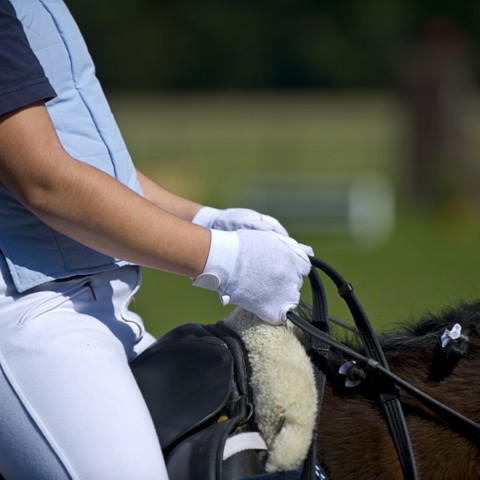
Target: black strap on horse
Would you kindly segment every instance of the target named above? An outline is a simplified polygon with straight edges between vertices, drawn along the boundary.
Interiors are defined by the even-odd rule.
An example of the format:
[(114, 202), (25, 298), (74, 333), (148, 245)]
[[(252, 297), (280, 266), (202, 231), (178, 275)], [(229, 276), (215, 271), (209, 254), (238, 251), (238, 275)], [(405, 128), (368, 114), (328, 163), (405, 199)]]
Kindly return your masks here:
[[(392, 380), (388, 377), (383, 377), (381, 382), (377, 384), (378, 391), (376, 395), (387, 422), (398, 456), (405, 479), (414, 480), (418, 479), (412, 445), (398, 393)], [(389, 367), (382, 349), (365, 312), (354, 294), (352, 286), (328, 264), (314, 257), (310, 257), (314, 273), (316, 267), (324, 272), (335, 284), (340, 295), (346, 303), (351, 313), (368, 356), (389, 372)], [(321, 301), (326, 305), (324, 290), (317, 274), (310, 276), (314, 301)], [(289, 319), (298, 326), (302, 328), (296, 321), (295, 315), (289, 314)], [(312, 327), (325, 333), (325, 328), (319, 329), (312, 323)], [(325, 306), (321, 314), (327, 315)], [(325, 318), (321, 321), (326, 323), (329, 321)], [(319, 336), (311, 335), (318, 340)], [(312, 347), (316, 349), (315, 343)]]
[[(464, 435), (477, 443), (480, 443), (480, 425), (444, 404), (438, 401), (391, 372), (387, 366), (376, 358), (385, 359), (382, 349), (363, 309), (353, 293), (353, 287), (340, 276), (332, 267), (316, 258), (312, 257), (311, 261), (313, 266), (322, 270), (333, 280), (348, 306), (357, 326), (358, 332), (364, 342), (369, 341), (365, 346), (367, 356), (363, 355), (331, 337), (328, 333), (318, 328), (292, 311), (288, 315), (289, 320), (306, 333), (317, 342), (322, 343), (342, 352), (362, 365), (367, 369), (376, 373), (385, 380), (400, 387), (425, 406), (455, 427)], [(410, 462), (414, 466), (409, 470), (402, 467), (405, 479), (414, 479), (417, 475), (412, 452)], [(398, 444), (394, 437), (395, 444), (401, 462), (402, 453), (398, 450), (406, 446)], [(407, 423), (403, 420), (399, 424), (408, 437)], [(371, 348), (380, 350), (373, 356), (370, 351)], [(409, 450), (411, 451), (411, 444), (407, 439)], [(387, 416), (387, 421), (391, 422), (391, 416)], [(398, 395), (395, 395), (394, 400), (398, 401)]]
[[(316, 269), (312, 268), (309, 274), (309, 278), (312, 292), (312, 316), (311, 325), (315, 328), (327, 335), (329, 334), (328, 313), (326, 296), (324, 288)], [(323, 342), (319, 342), (315, 337), (311, 339), (312, 349), (310, 355), (314, 368), (317, 391), (317, 397), (318, 405), (322, 406), (325, 386), (329, 351), (329, 346)], [(317, 478), (316, 471), (317, 466), (316, 453), (316, 448), (317, 438), (316, 431), (313, 431), (313, 437), (307, 457), (304, 463), (301, 480), (314, 480)], [(318, 410), (316, 425), (318, 425), (320, 410)]]

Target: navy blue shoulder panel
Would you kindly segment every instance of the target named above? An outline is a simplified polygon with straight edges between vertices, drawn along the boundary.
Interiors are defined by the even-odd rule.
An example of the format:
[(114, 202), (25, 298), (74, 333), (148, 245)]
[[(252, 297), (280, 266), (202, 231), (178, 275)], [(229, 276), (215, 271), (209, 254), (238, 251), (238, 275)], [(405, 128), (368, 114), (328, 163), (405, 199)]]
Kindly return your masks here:
[(56, 96), (55, 91), (46, 77), (44, 71), (37, 58), (31, 49), (21, 23), (17, 18), (15, 10), (9, 0), (0, 0), (0, 115), (14, 110), (38, 101), (46, 101)]

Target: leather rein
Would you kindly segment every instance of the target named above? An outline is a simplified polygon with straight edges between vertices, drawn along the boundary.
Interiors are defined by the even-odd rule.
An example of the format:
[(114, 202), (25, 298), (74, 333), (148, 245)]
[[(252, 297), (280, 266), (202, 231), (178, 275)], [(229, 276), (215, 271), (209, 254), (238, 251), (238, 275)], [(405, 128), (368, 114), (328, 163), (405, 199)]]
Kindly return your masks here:
[[(398, 455), (404, 478), (408, 480), (417, 480), (418, 476), (414, 454), (400, 399), (400, 394), (396, 387), (400, 387), (425, 406), (455, 426), (463, 435), (480, 444), (480, 425), (439, 401), (426, 394), (390, 371), (383, 349), (364, 310), (355, 295), (352, 285), (327, 263), (315, 257), (310, 257), (312, 269), (309, 275), (312, 291), (312, 306), (313, 316), (311, 322), (305, 320), (293, 311), (287, 314), (288, 319), (310, 337), (312, 352), (312, 360), (316, 368), (319, 405), (322, 404), (325, 383), (329, 349), (332, 348), (345, 354), (366, 371), (374, 373), (376, 397), (383, 412)], [(327, 303), (324, 287), (316, 269), (326, 274), (336, 286), (339, 294), (347, 304), (356, 326), (355, 332), (360, 338), (366, 351), (364, 355), (336, 340), (329, 335)], [(313, 441), (307, 465), (308, 470), (314, 469), (315, 457), (315, 446)], [(346, 328), (350, 327), (340, 322)]]

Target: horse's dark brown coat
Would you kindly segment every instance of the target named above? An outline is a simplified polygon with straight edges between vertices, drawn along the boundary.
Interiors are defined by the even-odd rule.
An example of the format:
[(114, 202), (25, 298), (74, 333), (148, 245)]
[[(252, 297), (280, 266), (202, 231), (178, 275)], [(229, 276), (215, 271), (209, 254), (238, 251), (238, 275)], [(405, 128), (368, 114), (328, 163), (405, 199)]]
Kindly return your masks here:
[[(449, 310), (438, 316), (428, 316), (417, 323), (406, 326), (400, 332), (385, 335), (381, 340), (391, 370), (408, 382), (480, 424), (480, 301)], [(387, 425), (372, 396), (372, 389), (367, 382), (350, 390), (344, 387), (344, 378), (336, 373), (340, 364), (345, 360), (332, 352), (323, 405), (320, 413), (318, 454), (320, 463), (326, 467), (330, 480), (401, 480), (403, 477)], [(420, 480), (480, 480), (480, 441), (475, 442), (466, 438), (451, 426), (414, 400), (405, 392), (400, 393), (411, 437)], [(454, 323), (460, 323), (469, 336), (468, 350), (463, 357), (445, 360), (439, 341), (441, 335), (446, 328), (450, 329)]]

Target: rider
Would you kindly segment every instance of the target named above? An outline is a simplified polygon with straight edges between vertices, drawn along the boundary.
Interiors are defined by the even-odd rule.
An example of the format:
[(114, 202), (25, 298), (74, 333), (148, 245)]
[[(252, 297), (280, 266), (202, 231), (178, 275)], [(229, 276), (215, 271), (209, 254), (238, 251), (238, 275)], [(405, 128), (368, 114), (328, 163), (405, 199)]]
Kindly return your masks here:
[(304, 276), (308, 273), (310, 248), (296, 243), (275, 219), (246, 209), (217, 210), (174, 195), (135, 170), (94, 72), (94, 67), (80, 32), (62, 0), (0, 0), (0, 312), (0, 472), (8, 478), (130, 480), (167, 479), (163, 458), (149, 414), (127, 363), (153, 342), (139, 317), (127, 308), (140, 283), (140, 264), (193, 278), (194, 285), (219, 292), (223, 304), (238, 304), (276, 325), (286, 320), (286, 312), (297, 305)]

